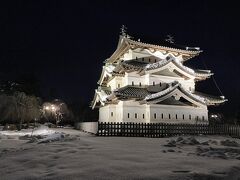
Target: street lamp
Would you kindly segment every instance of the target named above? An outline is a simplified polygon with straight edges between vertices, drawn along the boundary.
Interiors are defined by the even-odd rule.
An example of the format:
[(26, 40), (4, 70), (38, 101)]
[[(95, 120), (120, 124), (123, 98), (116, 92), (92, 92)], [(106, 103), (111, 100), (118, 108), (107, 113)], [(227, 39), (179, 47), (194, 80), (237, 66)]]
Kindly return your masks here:
[(51, 102), (45, 102), (43, 105), (43, 112), (44, 116), (48, 119), (51, 117), (55, 119), (56, 123), (56, 126), (61, 120), (62, 118), (63, 120), (63, 113), (64, 115), (67, 111), (67, 108), (65, 103), (57, 99)]

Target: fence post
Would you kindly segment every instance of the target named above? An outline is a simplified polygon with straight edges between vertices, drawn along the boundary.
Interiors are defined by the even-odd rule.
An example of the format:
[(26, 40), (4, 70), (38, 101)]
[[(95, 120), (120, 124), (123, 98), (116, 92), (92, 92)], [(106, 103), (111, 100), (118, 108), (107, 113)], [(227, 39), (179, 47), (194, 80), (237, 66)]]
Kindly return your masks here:
[(97, 135), (100, 136), (101, 136), (101, 131), (100, 130), (101, 126), (100, 128), (101, 125), (99, 121), (98, 123), (97, 130)]

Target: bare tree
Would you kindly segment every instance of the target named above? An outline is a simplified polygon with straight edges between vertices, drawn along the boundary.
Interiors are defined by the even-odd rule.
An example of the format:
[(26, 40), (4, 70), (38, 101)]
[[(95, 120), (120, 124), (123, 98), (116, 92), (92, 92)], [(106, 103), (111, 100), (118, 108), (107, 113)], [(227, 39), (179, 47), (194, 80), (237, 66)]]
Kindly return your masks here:
[(0, 94), (0, 117), (1, 115), (0, 121), (3, 122), (7, 122), (7, 121), (12, 123), (15, 122), (16, 122), (18, 114), (17, 111), (17, 105), (15, 97), (13, 96), (8, 95), (4, 94)]
[(16, 97), (17, 111), (19, 122), (19, 126), (20, 130), (22, 127), (22, 123), (26, 122), (29, 126), (29, 123), (31, 120), (35, 120), (39, 119), (41, 115), (40, 106), (40, 99), (35, 97), (36, 96), (27, 96), (25, 93), (21, 92), (18, 92), (14, 93), (14, 95), (15, 99)]
[(0, 111), (1, 121), (10, 122), (19, 122), (19, 128), (21, 129), (24, 122), (28, 123), (28, 125), (31, 120), (36, 120), (40, 118), (41, 113), (40, 108), (40, 99), (34, 96), (27, 96), (25, 93), (21, 92), (16, 92), (12, 95), (1, 94), (0, 97)]

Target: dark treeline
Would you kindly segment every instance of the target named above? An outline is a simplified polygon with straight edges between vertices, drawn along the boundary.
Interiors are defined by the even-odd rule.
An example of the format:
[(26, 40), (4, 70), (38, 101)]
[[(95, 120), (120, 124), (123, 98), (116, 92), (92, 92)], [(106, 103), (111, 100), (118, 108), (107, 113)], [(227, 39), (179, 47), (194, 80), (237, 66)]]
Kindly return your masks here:
[[(30, 123), (36, 121), (44, 123), (44, 122), (51, 121), (51, 118), (46, 119), (43, 115), (43, 111), (42, 105), (46, 102), (51, 102), (57, 99), (62, 101), (67, 107), (67, 111), (63, 112), (65, 113), (60, 123), (62, 125), (67, 124), (74, 125), (75, 122), (86, 121), (97, 121), (98, 117), (98, 111), (93, 110), (89, 107), (89, 103), (87, 103), (81, 98), (76, 97), (76, 100), (67, 102), (58, 95), (58, 89), (54, 88), (50, 88), (42, 87), (40, 82), (34, 73), (23, 73), (13, 77), (10, 75), (1, 74), (0, 79), (0, 124), (19, 124), (20, 129), (23, 123)], [(42, 89), (48, 89), (48, 93), (43, 93)]]

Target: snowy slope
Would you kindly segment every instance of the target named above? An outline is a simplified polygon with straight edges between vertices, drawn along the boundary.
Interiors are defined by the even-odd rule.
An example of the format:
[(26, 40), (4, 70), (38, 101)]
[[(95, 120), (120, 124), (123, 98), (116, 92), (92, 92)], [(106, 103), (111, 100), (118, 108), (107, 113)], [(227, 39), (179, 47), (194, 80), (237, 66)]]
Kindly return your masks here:
[[(27, 143), (27, 140), (0, 140), (0, 168), (1, 180), (43, 179), (77, 179), (158, 179), (166, 180), (171, 179), (185, 180), (194, 179), (199, 179), (203, 180), (211, 177), (215, 179), (226, 179), (230, 180), (240, 178), (240, 160), (236, 159), (237, 155), (233, 158), (225, 158), (214, 156), (201, 156), (198, 151), (199, 148), (216, 148), (225, 149), (229, 148), (236, 149), (240, 148), (236, 146), (227, 146), (229, 143), (222, 145), (221, 141), (227, 139), (232, 140), (240, 145), (240, 140), (232, 139), (227, 137), (211, 136), (205, 136), (196, 138), (199, 143), (203, 142), (209, 145), (195, 144), (190, 145), (176, 140), (176, 138), (163, 138), (159, 139), (143, 138), (117, 137), (97, 137), (85, 135), (79, 131), (73, 130), (67, 130), (70, 135), (66, 135), (66, 129), (64, 138), (58, 141), (47, 143)], [(171, 147), (167, 146), (172, 143), (171, 139), (174, 139), (176, 147)], [(188, 136), (183, 138), (188, 141)]]

